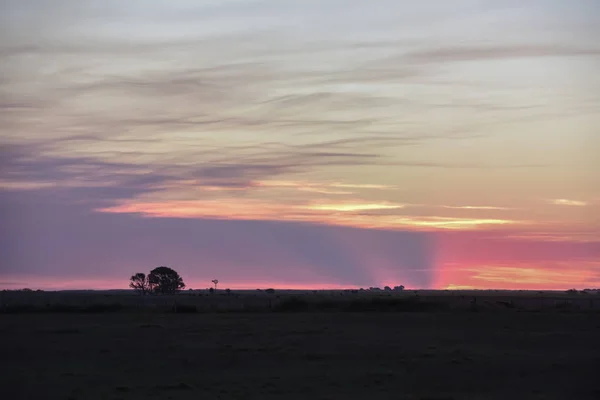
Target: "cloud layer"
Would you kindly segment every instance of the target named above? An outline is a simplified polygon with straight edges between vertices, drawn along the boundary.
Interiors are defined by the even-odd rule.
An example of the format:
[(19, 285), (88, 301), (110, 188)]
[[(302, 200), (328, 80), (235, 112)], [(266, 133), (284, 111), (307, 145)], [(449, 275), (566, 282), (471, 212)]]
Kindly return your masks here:
[[(306, 268), (325, 283), (366, 284), (402, 279), (415, 285), (461, 285), (422, 271), (446, 266), (426, 260), (425, 247), (437, 258), (438, 235), (465, 234), (500, 236), (516, 249), (524, 243), (563, 243), (566, 247), (597, 242), (600, 223), (598, 112), (600, 105), (598, 4), (584, 0), (568, 5), (510, 1), (494, 5), (468, 0), (436, 5), (381, 0), (377, 5), (358, 1), (238, 1), (102, 2), (65, 0), (30, 3), (0, 0), (0, 207), (11, 210), (2, 233), (12, 244), (10, 255), (0, 258), (0, 277), (42, 272), (41, 254), (54, 261), (47, 266), (47, 277), (77, 275), (83, 259), (67, 242), (39, 234), (37, 224), (77, 241), (78, 232), (101, 231), (82, 245), (94, 260), (115, 245), (110, 263), (151, 263), (142, 253), (149, 243), (165, 242), (164, 254), (191, 269), (198, 240), (219, 248), (207, 232), (223, 230), (219, 238), (236, 237), (228, 246), (241, 250), (248, 241), (256, 251), (211, 253), (206, 262), (241, 271), (248, 263), (237, 256), (244, 253), (255, 269), (245, 279), (263, 270), (281, 282), (305, 282), (295, 271)], [(269, 240), (256, 241), (249, 227), (265, 234), (276, 228), (286, 240), (269, 250)], [(177, 258), (178, 241), (169, 241), (190, 230), (199, 238), (184, 243), (187, 258)], [(137, 226), (121, 239), (126, 248), (110, 241), (110, 227), (120, 227)], [(410, 274), (406, 266), (393, 269), (391, 260), (404, 258), (419, 271)], [(138, 242), (134, 239), (146, 230), (172, 232)], [(462, 283), (494, 284), (499, 281), (465, 278)], [(414, 255), (402, 255), (396, 250), (416, 246)], [(210, 269), (186, 271), (203, 279)], [(564, 250), (577, 264), (580, 253)], [(29, 247), (39, 249), (38, 258), (26, 251)], [(544, 259), (541, 265), (522, 268), (550, 268)], [(589, 259), (580, 271), (592, 269)]]

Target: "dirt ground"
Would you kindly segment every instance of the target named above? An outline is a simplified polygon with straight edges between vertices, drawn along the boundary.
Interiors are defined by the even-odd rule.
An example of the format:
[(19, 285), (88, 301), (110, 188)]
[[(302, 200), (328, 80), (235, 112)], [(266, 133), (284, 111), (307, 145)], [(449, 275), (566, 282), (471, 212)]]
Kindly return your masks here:
[(0, 399), (367, 399), (600, 399), (600, 313), (490, 313), (474, 312), (452, 313), (338, 313), (190, 314), (63, 314), (59, 313), (0, 315), (1, 367)]

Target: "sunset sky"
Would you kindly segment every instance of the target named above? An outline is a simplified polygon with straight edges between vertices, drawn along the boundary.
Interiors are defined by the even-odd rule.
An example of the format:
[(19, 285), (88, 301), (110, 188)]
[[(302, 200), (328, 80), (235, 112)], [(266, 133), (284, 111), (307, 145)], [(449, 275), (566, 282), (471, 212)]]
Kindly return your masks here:
[(411, 288), (449, 288), (558, 289), (600, 287), (600, 4), (595, 0), (418, 1), (380, 0), (154, 0), (108, 1), (74, 0), (36, 1), (0, 0), (0, 288), (124, 288), (130, 275), (165, 264), (179, 271), (190, 288), (206, 288), (215, 277), (223, 288), (325, 288), (405, 285)]

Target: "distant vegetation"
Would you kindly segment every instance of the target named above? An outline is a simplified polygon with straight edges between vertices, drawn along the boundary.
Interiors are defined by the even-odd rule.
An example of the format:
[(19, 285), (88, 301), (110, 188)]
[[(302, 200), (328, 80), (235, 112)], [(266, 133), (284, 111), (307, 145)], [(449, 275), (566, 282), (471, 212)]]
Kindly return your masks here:
[(542, 292), (506, 291), (452, 291), (360, 290), (356, 289), (323, 291), (270, 289), (258, 290), (216, 290), (211, 286), (209, 290), (173, 291), (174, 284), (166, 292), (157, 291), (153, 285), (147, 286), (148, 278), (135, 274), (132, 283), (143, 286), (135, 290), (149, 293), (164, 293), (163, 295), (139, 296), (129, 291), (72, 291), (64, 292), (2, 291), (0, 313), (46, 313), (50, 312), (69, 313), (106, 313), (110, 312), (175, 313), (233, 313), (308, 312), (500, 312), (600, 312), (600, 292), (591, 290), (585, 291)]
[(137, 273), (131, 276), (129, 286), (138, 292), (143, 295), (148, 293), (171, 294), (175, 293), (185, 288), (185, 284), (181, 276), (174, 270), (165, 266), (161, 266), (152, 270), (147, 276), (143, 273)]
[(600, 312), (600, 290), (591, 288), (581, 290), (571, 289), (564, 291), (505, 291), (489, 290), (451, 291), (405, 290), (404, 285), (341, 290), (288, 290), (271, 288), (251, 290), (217, 290), (218, 279), (214, 279), (207, 289), (182, 291), (186, 286), (178, 272), (165, 265), (152, 269), (149, 274), (137, 273), (130, 277), (129, 285), (137, 294), (154, 296), (137, 296), (128, 291), (96, 291), (44, 292), (27, 288), (2, 292), (0, 312), (7, 313), (55, 312), (64, 313), (102, 313), (123, 311), (130, 312), (169, 312), (184, 313), (207, 312), (335, 312), (434, 312), (457, 311), (525, 311)]

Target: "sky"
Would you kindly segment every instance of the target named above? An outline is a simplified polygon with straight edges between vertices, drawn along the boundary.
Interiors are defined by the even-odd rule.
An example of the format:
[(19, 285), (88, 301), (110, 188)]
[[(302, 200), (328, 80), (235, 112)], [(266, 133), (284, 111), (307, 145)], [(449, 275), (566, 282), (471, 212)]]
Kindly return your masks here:
[(594, 0), (473, 1), (327, 0), (106, 0), (0, 1), (0, 288), (126, 288), (129, 276), (164, 264), (178, 270), (190, 288), (206, 288), (217, 278), (223, 288), (331, 288), (405, 285), (410, 288), (549, 289), (600, 287), (600, 44), (600, 3)]

